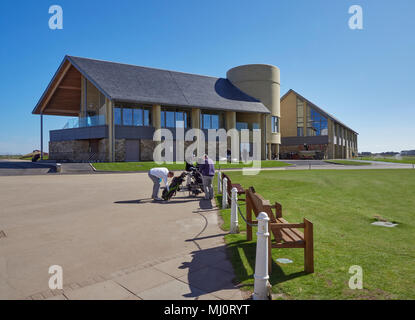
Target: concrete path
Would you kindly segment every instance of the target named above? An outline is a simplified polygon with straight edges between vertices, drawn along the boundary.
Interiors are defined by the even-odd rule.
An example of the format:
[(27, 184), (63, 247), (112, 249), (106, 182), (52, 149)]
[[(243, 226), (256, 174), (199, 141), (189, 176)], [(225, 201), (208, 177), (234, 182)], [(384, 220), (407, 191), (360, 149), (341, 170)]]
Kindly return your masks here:
[[(284, 162), (292, 164), (292, 166), (284, 167), (285, 170), (305, 170), (309, 169), (314, 170), (316, 169), (321, 170), (356, 170), (379, 169), (413, 169), (413, 165), (411, 164), (392, 163), (386, 162), (373, 161), (351, 160), (348, 161), (368, 162), (371, 165), (344, 165), (328, 163), (324, 161), (320, 160), (281, 160)], [(263, 169), (266, 170), (266, 168)]]
[(70, 173), (74, 174), (90, 173), (94, 173), (94, 171), (92, 167), (89, 163), (61, 163), (61, 173)]
[[(189, 198), (180, 194), (168, 203), (156, 203), (148, 199), (152, 184), (146, 173), (130, 174), (80, 175), (43, 175), (30, 180), (25, 176), (5, 176), (0, 179), (0, 266), (0, 299), (211, 299), (242, 299), (241, 291), (233, 284), (234, 273), (226, 254), (223, 237), (225, 233), (218, 226), (218, 215), (211, 203), (200, 198)], [(52, 264), (63, 267), (63, 290), (49, 290), (48, 283), (52, 275), (47, 272)]]

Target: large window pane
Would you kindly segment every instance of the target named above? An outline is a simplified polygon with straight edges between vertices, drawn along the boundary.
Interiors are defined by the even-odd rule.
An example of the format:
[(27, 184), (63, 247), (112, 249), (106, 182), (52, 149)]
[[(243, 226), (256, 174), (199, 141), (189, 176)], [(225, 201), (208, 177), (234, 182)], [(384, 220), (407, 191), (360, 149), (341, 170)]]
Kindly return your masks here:
[(211, 115), (211, 129), (219, 129), (219, 115)]
[(143, 111), (140, 107), (140, 109), (134, 109), (133, 112), (133, 122), (134, 126), (143, 126)]
[(211, 115), (209, 114), (203, 114), (203, 129), (211, 129)]
[(144, 114), (143, 119), (144, 117), (143, 121), (143, 125), (146, 126), (150, 126), (151, 122), (151, 114), (150, 109), (144, 109), (143, 112)]
[(236, 124), (236, 128), (237, 130), (248, 129), (248, 123), (244, 122), (237, 122)]
[(166, 126), (167, 128), (171, 128), (175, 127), (175, 112), (171, 111), (166, 111)]
[(183, 128), (185, 127), (184, 120), (183, 112), (176, 112), (176, 127), (179, 128)]
[(161, 128), (165, 128), (165, 111), (161, 111)]
[(122, 119), (121, 121), (122, 117), (121, 118), (122, 109), (120, 108), (115, 108), (114, 111), (114, 121), (115, 125), (121, 125), (122, 123)]
[(279, 118), (274, 116), (272, 118), (272, 126), (271, 128), (273, 133), (278, 133), (279, 131)]
[(328, 135), (328, 127), (327, 118), (322, 115), (311, 107), (312, 106), (307, 105), (307, 135), (310, 136), (315, 136)]
[(133, 109), (129, 108), (123, 108), (123, 125), (128, 126), (132, 126), (133, 124), (133, 120), (132, 116), (133, 112), (132, 113)]

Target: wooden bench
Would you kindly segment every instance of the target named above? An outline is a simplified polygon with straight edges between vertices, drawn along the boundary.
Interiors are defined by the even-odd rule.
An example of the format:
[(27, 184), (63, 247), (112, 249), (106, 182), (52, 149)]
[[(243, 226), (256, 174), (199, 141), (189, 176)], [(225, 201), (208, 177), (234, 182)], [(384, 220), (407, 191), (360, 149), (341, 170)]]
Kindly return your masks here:
[[(280, 204), (276, 202), (273, 206), (259, 194), (255, 192), (255, 188), (251, 187), (245, 192), (246, 196), (246, 215), (248, 223), (257, 225), (258, 221), (252, 219), (252, 211), (256, 218), (261, 211), (267, 213), (270, 219), (269, 226), (269, 272), (271, 273), (272, 260), (271, 253), (271, 248), (304, 248), (304, 268), (306, 273), (314, 273), (313, 242), (313, 224), (308, 220), (304, 218), (303, 223), (294, 224), (287, 221), (282, 217), (282, 208)], [(247, 240), (252, 241), (252, 226), (247, 225)], [(304, 233), (303, 233), (297, 229), (304, 229)], [(272, 235), (274, 239), (272, 241)]]
[[(234, 188), (235, 188), (239, 191), (237, 191), (238, 196), (245, 193), (245, 189), (239, 184), (236, 184), (232, 183), (231, 179), (226, 174), (222, 172), (221, 174), (222, 176), (222, 188), (224, 187), (223, 184), (223, 180), (226, 176), (227, 182), (227, 186), (226, 186), (228, 194), (228, 202), (230, 206), (232, 200), (231, 198), (232, 190)], [(239, 199), (239, 196), (238, 199), (239, 200), (243, 201), (246, 199)]]

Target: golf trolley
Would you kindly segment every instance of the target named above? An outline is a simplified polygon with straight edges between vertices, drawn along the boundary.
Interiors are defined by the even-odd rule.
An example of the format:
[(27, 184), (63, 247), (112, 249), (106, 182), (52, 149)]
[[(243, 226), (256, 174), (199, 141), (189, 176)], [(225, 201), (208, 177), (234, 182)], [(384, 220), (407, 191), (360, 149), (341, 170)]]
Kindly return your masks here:
[(202, 175), (199, 170), (197, 166), (196, 167), (192, 166), (190, 166), (186, 168), (188, 170), (187, 175), (187, 189), (189, 193), (189, 197), (192, 196), (196, 196), (201, 193), (204, 192), (203, 180)]
[[(169, 186), (169, 191), (166, 189), (163, 190), (162, 195), (163, 200), (167, 201), (171, 199), (178, 191), (189, 191), (189, 196), (196, 196), (201, 193), (204, 192), (202, 175), (201, 174), (197, 167), (191, 166), (186, 166), (186, 172), (181, 173), (179, 176), (173, 178), (173, 179)], [(181, 186), (186, 179), (187, 176), (187, 182), (185, 187)]]

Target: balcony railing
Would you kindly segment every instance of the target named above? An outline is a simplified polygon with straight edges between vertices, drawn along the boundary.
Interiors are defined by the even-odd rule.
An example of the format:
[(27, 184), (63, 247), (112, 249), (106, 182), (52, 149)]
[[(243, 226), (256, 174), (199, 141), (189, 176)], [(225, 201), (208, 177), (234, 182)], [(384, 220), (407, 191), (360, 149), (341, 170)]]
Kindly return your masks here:
[(75, 118), (68, 120), (68, 122), (64, 125), (63, 129), (81, 128), (86, 127), (91, 127), (105, 125), (106, 123), (105, 115), (99, 115), (95, 116), (90, 116), (82, 118)]

